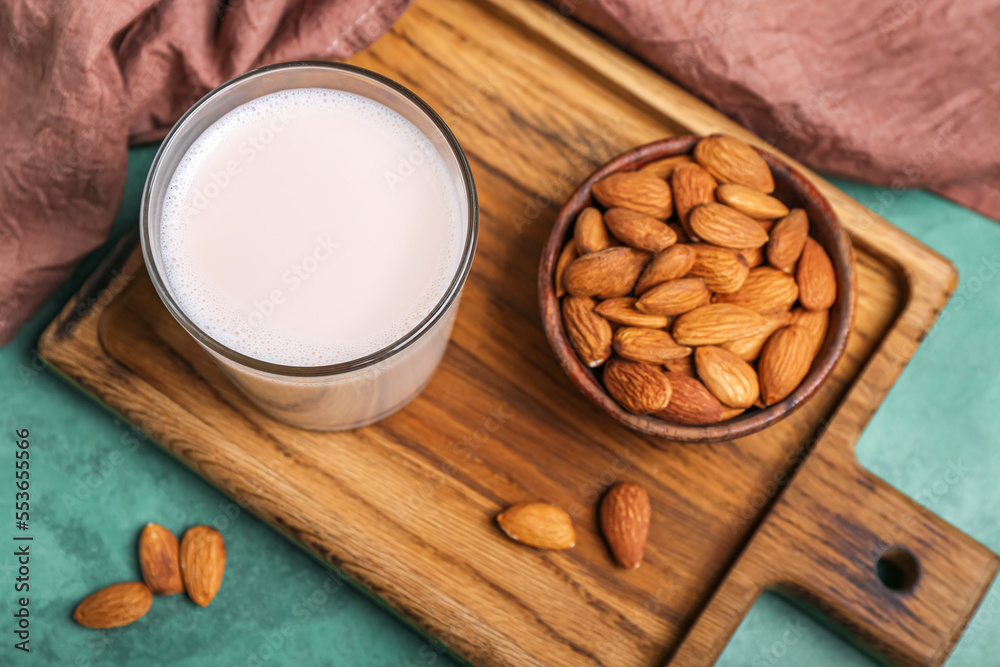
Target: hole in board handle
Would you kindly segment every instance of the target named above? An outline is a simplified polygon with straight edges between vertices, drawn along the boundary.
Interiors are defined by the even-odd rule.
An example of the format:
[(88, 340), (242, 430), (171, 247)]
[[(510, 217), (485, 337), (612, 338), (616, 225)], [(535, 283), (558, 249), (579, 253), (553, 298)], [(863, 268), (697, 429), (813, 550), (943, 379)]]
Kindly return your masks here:
[(888, 549), (880, 556), (876, 564), (877, 575), (882, 584), (891, 590), (899, 592), (906, 592), (912, 589), (919, 578), (920, 568), (918, 561), (911, 551), (903, 547), (894, 546)]

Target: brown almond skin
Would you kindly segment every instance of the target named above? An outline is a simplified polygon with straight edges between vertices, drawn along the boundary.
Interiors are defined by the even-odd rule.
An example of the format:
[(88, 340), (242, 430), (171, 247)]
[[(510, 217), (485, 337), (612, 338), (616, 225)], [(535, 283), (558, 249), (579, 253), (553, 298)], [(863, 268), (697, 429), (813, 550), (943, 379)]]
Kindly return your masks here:
[(746, 248), (737, 250), (738, 256), (742, 258), (751, 270), (752, 269), (760, 266), (764, 263), (765, 259), (763, 247), (758, 247), (756, 248)]
[(807, 331), (810, 336), (811, 341), (810, 358), (814, 359), (825, 341), (829, 325), (829, 310), (813, 311), (802, 308), (797, 308), (790, 313), (789, 322), (797, 325)]
[(656, 329), (667, 327), (670, 319), (666, 316), (650, 314), (639, 311), (635, 306), (637, 299), (630, 297), (618, 297), (600, 302), (594, 311), (609, 321), (627, 326), (644, 327)]
[(711, 291), (720, 294), (733, 292), (739, 289), (749, 274), (750, 269), (746, 261), (734, 250), (703, 243), (691, 246), (695, 251), (695, 260), (690, 271), (691, 277), (697, 277), (703, 279)]
[(666, 361), (663, 365), (665, 370), (672, 373), (677, 373), (688, 376), (693, 378), (697, 378), (693, 360), (693, 354), (689, 356)]
[(602, 499), (600, 510), (600, 521), (603, 534), (615, 559), (621, 567), (628, 569), (638, 568), (642, 561), (650, 527), (651, 515), (651, 506), (647, 492), (635, 483), (619, 483), (611, 488)]
[(575, 546), (576, 538), (575, 530), (570, 515), (560, 508), (544, 503), (520, 503), (512, 506), (497, 516), (496, 521), (506, 535), (513, 540), (536, 548), (554, 550), (566, 550)]
[(750, 145), (733, 137), (722, 135), (714, 135), (701, 139), (694, 148), (694, 159), (720, 182), (741, 185), (769, 194), (774, 191), (775, 184), (767, 163)]
[(610, 209), (604, 214), (604, 219), (608, 228), (614, 236), (629, 246), (652, 252), (659, 252), (676, 243), (677, 237), (674, 231), (667, 226), (664, 222), (645, 214), (619, 207)]
[(689, 214), (692, 209), (702, 204), (715, 202), (715, 190), (718, 184), (708, 171), (696, 163), (678, 165), (671, 176), (671, 188), (673, 193), (674, 203), (680, 222), (689, 235), (694, 236), (689, 223)]
[(662, 364), (672, 359), (688, 356), (693, 352), (690, 347), (678, 345), (667, 331), (640, 327), (624, 327), (615, 331), (613, 346), (615, 352), (621, 357), (633, 361), (655, 364)]
[(662, 179), (669, 179), (674, 170), (681, 164), (685, 163), (689, 163), (693, 161), (692, 157), (685, 155), (680, 155), (666, 158), (655, 161), (641, 168), (640, 173), (652, 175)]
[(809, 223), (807, 215), (803, 209), (793, 209), (789, 214), (774, 224), (770, 231), (766, 252), (768, 262), (772, 267), (786, 272), (790, 272), (800, 257), (808, 235)]
[(640, 296), (652, 287), (661, 283), (683, 277), (689, 273), (695, 261), (695, 250), (689, 245), (677, 244), (657, 253), (643, 271), (634, 288), (635, 295)]
[(732, 353), (744, 361), (751, 362), (755, 361), (759, 356), (763, 347), (770, 335), (780, 328), (792, 323), (791, 313), (778, 311), (765, 316), (766, 327), (756, 334), (746, 337), (736, 339), (723, 343), (719, 346)]
[(789, 311), (800, 295), (798, 285), (793, 277), (777, 269), (762, 266), (751, 270), (747, 278), (739, 290), (726, 294), (720, 294), (715, 297), (715, 302), (740, 305), (762, 314), (780, 311)]
[(593, 186), (592, 193), (595, 199), (607, 208), (620, 207), (643, 213), (659, 220), (664, 220), (670, 216), (673, 210), (672, 195), (670, 188), (664, 180), (647, 173), (633, 172), (622, 172), (607, 176)]
[(689, 214), (688, 225), (696, 236), (707, 242), (718, 246), (735, 249), (756, 248), (765, 245), (768, 240), (768, 235), (755, 220), (723, 204), (708, 203), (694, 207)]
[(578, 215), (574, 229), (574, 236), (577, 252), (582, 255), (607, 248), (610, 244), (610, 238), (601, 213), (597, 208), (587, 207)]
[(716, 200), (752, 218), (760, 220), (769, 220), (779, 218), (788, 215), (789, 209), (779, 200), (758, 190), (744, 186), (730, 183), (719, 185), (716, 191)]
[(835, 304), (837, 293), (836, 276), (832, 262), (826, 252), (820, 244), (811, 238), (807, 238), (797, 266), (796, 279), (799, 286), (799, 300), (805, 308), (816, 311), (828, 309)]
[(656, 367), (648, 364), (618, 359), (613, 359), (606, 364), (603, 380), (608, 393), (626, 410), (634, 414), (649, 414), (666, 408), (671, 399), (671, 384), (667, 378), (667, 374)]
[(565, 295), (566, 291), (563, 278), (566, 270), (570, 264), (579, 256), (574, 239), (570, 239), (563, 248), (557, 260), (554, 275), (554, 281), (555, 293), (557, 297), (561, 297)]
[(674, 322), (672, 330), (675, 340), (682, 345), (694, 346), (705, 345), (718, 345), (727, 341), (753, 335), (766, 328), (767, 322), (763, 316), (749, 309), (731, 304), (709, 304), (698, 308), (682, 315)]
[(799, 386), (811, 367), (812, 359), (810, 352), (812, 347), (812, 339), (808, 332), (798, 325), (790, 325), (777, 330), (768, 340), (761, 353), (758, 372), (761, 392), (761, 398), (766, 405), (773, 405), (786, 397)]
[(223, 538), (219, 531), (209, 526), (199, 525), (188, 529), (182, 539), (180, 547), (180, 564), (186, 590), (189, 596), (196, 604), (205, 607), (214, 599), (222, 583), (226, 560), (226, 551)]
[(109, 586), (90, 595), (77, 606), (73, 616), (74, 620), (82, 626), (94, 629), (104, 629), (118, 627), (130, 624), (145, 615), (152, 606), (153, 594), (143, 582), (124, 582)]
[(184, 592), (184, 586), (180, 570), (178, 541), (170, 531), (157, 524), (151, 523), (146, 525), (140, 535), (138, 548), (140, 568), (144, 582), (154, 595), (168, 596)]
[(568, 295), (562, 299), (562, 314), (567, 336), (573, 348), (582, 362), (591, 368), (599, 366), (610, 357), (612, 349), (612, 328), (607, 320), (595, 312), (595, 302), (589, 298), (580, 298)]
[(570, 264), (563, 276), (563, 280), (568, 293), (578, 297), (597, 297), (603, 299), (624, 296), (630, 293), (639, 276), (651, 258), (648, 252), (628, 247), (611, 247), (603, 250), (580, 256)]
[(745, 409), (751, 407), (759, 396), (759, 385), (756, 371), (748, 363), (722, 348), (714, 346), (702, 346), (696, 349), (695, 363), (699, 377), (709, 391), (726, 407)]
[(636, 302), (636, 308), (643, 312), (665, 316), (671, 316), (683, 314), (710, 302), (711, 293), (703, 280), (696, 278), (682, 278), (661, 283), (645, 292)]
[(665, 374), (672, 388), (672, 398), (667, 407), (655, 413), (655, 416), (670, 422), (692, 425), (700, 425), (716, 423), (721, 420), (724, 408), (721, 403), (698, 379), (679, 373), (669, 372)]

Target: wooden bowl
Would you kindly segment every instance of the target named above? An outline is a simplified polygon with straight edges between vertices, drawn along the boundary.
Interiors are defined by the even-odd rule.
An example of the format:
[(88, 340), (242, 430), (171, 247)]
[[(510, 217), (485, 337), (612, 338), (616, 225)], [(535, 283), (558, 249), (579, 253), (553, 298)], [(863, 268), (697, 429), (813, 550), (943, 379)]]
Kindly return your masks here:
[(708, 425), (687, 425), (668, 422), (657, 417), (636, 415), (625, 411), (606, 391), (599, 379), (602, 368), (590, 369), (578, 359), (567, 338), (561, 314), (560, 299), (556, 297), (553, 276), (557, 258), (566, 241), (572, 236), (572, 227), (579, 213), (587, 206), (595, 205), (590, 190), (596, 182), (615, 172), (636, 170), (653, 161), (677, 155), (690, 154), (700, 137), (684, 136), (666, 139), (633, 149), (607, 163), (588, 177), (567, 200), (560, 211), (544, 250), (539, 270), (539, 295), (543, 322), (548, 339), (566, 373), (587, 398), (604, 411), (632, 430), (676, 441), (695, 442), (713, 442), (738, 438), (759, 431), (785, 418), (813, 396), (830, 375), (845, 349), (853, 318), (856, 290), (851, 243), (827, 201), (802, 175), (766, 152), (760, 152), (770, 167), (776, 184), (774, 195), (788, 206), (805, 209), (810, 221), (810, 234), (825, 248), (833, 263), (837, 278), (838, 298), (830, 312), (830, 322), (826, 339), (805, 379), (791, 394), (781, 401), (763, 409), (752, 408), (730, 420)]

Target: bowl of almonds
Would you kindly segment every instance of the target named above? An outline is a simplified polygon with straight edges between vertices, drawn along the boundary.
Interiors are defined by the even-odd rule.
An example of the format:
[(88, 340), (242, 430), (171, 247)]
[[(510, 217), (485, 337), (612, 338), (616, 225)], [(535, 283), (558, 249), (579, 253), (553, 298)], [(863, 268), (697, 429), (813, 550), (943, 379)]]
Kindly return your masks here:
[(852, 322), (856, 292), (851, 243), (827, 201), (805, 177), (773, 156), (730, 136), (715, 135), (708, 137), (674, 137), (634, 149), (605, 164), (580, 185), (561, 209), (543, 254), (539, 278), (541, 309), (547, 336), (560, 362), (574, 383), (596, 405), (632, 430), (677, 441), (708, 442), (734, 439), (760, 430), (791, 414), (819, 389), (843, 354)]

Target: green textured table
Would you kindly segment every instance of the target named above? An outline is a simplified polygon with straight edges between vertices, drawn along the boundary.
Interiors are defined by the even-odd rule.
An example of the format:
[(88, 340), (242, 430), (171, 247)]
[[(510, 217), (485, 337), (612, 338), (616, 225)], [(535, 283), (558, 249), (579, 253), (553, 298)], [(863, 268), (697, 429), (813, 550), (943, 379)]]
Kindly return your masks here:
[[(108, 245), (96, 250), (10, 345), (0, 350), (0, 419), (8, 439), (7, 459), (13, 467), (14, 430), (30, 428), (32, 460), (31, 654), (15, 650), (11, 624), (5, 630), (0, 664), (79, 665), (272, 665), (297, 664), (430, 666), (454, 664), (446, 655), (355, 589), (185, 469), (44, 368), (33, 351), (39, 334), (106, 252)], [(961, 287), (860, 441), (858, 455), (870, 469), (996, 551), (1000, 551), (1000, 487), (1000, 452), (992, 447), (1000, 430), (1000, 386), (993, 380), (1000, 369), (995, 327), (999, 320), (1000, 225), (922, 192), (899, 192), (837, 182), (847, 192), (953, 260), (962, 274)], [(148, 521), (157, 521), (178, 532), (195, 523), (211, 523), (223, 530), (230, 557), (221, 593), (209, 608), (201, 610), (181, 596), (156, 600), (154, 610), (133, 628), (89, 632), (69, 620), (75, 604), (91, 591), (110, 583), (139, 576), (134, 551), (139, 530)], [(773, 595), (760, 600), (721, 658), (719, 665), (869, 665), (869, 661), (818, 623)], [(1000, 586), (993, 587), (947, 665), (986, 666), (1000, 651)], [(155, 148), (133, 149), (124, 201), (111, 239), (117, 239), (136, 223), (140, 190)], [(0, 616), (10, 620), (15, 609), (14, 579), (18, 576), (13, 549), (4, 548), (0, 563), (6, 594), (0, 596)], [(12, 545), (13, 482), (0, 486), (0, 537)]]

